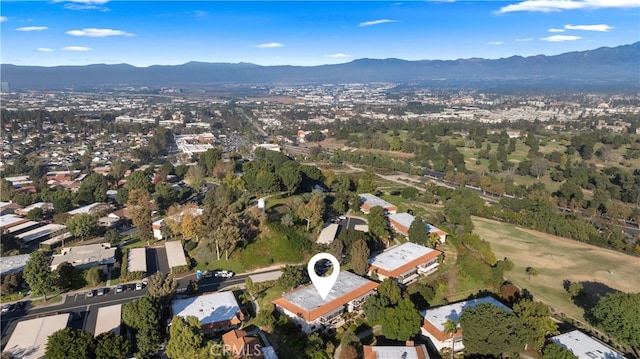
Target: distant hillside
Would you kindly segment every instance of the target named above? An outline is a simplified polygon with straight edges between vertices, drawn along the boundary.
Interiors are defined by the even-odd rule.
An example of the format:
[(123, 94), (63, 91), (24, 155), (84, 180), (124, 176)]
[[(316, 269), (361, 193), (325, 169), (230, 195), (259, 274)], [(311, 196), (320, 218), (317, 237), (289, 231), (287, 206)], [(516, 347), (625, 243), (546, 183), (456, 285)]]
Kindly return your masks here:
[(415, 83), (435, 81), (457, 83), (500, 82), (563, 83), (587, 84), (592, 83), (615, 83), (637, 85), (640, 78), (640, 42), (611, 48), (605, 47), (587, 51), (565, 53), (554, 56), (541, 55), (526, 57), (517, 56), (492, 60), (477, 58), (453, 60), (432, 60), (410, 61), (395, 59), (360, 59), (344, 64), (305, 67), (301, 66), (262, 66), (245, 63), (236, 64), (191, 62), (174, 66), (154, 66), (140, 68), (125, 64), (104, 65), (42, 67), (2, 64), (0, 68), (2, 81), (9, 82), (12, 89), (58, 89), (69, 88), (86, 89), (116, 86), (200, 86), (226, 83), (241, 84), (277, 84), (378, 82)]

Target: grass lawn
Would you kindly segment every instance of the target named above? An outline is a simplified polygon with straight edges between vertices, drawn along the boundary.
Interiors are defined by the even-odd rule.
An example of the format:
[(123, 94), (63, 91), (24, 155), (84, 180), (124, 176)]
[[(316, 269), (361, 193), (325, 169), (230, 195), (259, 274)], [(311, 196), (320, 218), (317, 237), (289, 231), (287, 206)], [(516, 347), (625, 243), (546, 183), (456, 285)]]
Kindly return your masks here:
[(43, 298), (32, 301), (31, 304), (34, 308), (35, 307), (42, 305), (49, 305), (61, 302), (63, 298), (64, 297), (60, 294), (56, 294), (52, 296), (48, 296), (46, 303)]
[(27, 290), (23, 290), (16, 293), (11, 294), (7, 295), (4, 295), (0, 297), (0, 301), (1, 303), (12, 302), (20, 300), (25, 296), (28, 291)]
[[(490, 243), (497, 258), (508, 257), (515, 263), (515, 269), (505, 273), (505, 278), (522, 288), (529, 290), (536, 300), (544, 301), (558, 312), (582, 321), (584, 313), (583, 309), (574, 304), (563, 287), (563, 281), (568, 280), (583, 283), (587, 296), (596, 297), (610, 291), (637, 292), (640, 287), (640, 259), (610, 250), (589, 245), (580, 242), (535, 231), (496, 221), (479, 218), (474, 218), (475, 232)], [(539, 274), (528, 279), (525, 269), (530, 266), (536, 269)]]

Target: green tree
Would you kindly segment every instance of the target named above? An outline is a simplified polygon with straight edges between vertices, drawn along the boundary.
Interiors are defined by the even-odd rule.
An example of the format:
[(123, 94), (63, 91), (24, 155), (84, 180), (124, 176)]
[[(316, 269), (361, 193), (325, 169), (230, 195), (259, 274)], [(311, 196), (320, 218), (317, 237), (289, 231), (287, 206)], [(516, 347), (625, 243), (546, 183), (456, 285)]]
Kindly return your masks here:
[(140, 358), (153, 358), (155, 354), (157, 354), (161, 339), (159, 331), (156, 329), (152, 329), (143, 329), (138, 331), (135, 338), (136, 340), (136, 345), (138, 350), (136, 356)]
[(65, 328), (55, 332), (48, 337), (45, 349), (45, 357), (53, 359), (82, 358), (95, 358), (95, 342), (92, 334), (86, 331), (69, 328)]
[(126, 187), (130, 192), (134, 190), (139, 189), (143, 190), (149, 193), (153, 190), (153, 185), (149, 176), (142, 171), (137, 170), (130, 174), (126, 179)]
[(107, 180), (104, 175), (97, 173), (92, 173), (83, 180), (78, 191), (78, 196), (87, 199), (86, 204), (97, 202), (102, 202), (106, 201), (107, 197), (106, 192), (108, 188)]
[(120, 242), (121, 237), (118, 231), (114, 229), (110, 229), (105, 232), (104, 237), (105, 241), (106, 241), (112, 246), (117, 246)]
[(278, 281), (279, 285), (287, 289), (295, 288), (305, 283), (308, 283), (310, 279), (309, 278), (306, 268), (302, 266), (288, 265), (282, 269), (282, 274)]
[(149, 241), (153, 239), (152, 222), (149, 192), (139, 188), (139, 189), (130, 190), (128, 198), (127, 206), (130, 212), (133, 224), (137, 227), (140, 238), (145, 241)]
[(307, 230), (312, 229), (319, 229), (322, 227), (325, 210), (325, 194), (319, 191), (314, 191), (309, 199), (307, 203), (302, 204), (298, 206), (297, 213), (298, 216), (303, 219), (307, 222)]
[(127, 358), (131, 350), (131, 344), (123, 335), (117, 335), (112, 331), (108, 331), (98, 335), (95, 339), (95, 359), (116, 359)]
[(567, 291), (571, 296), (573, 298), (579, 297), (584, 294), (584, 287), (582, 283), (578, 282), (572, 281), (567, 288)]
[(43, 212), (41, 208), (37, 207), (29, 211), (26, 216), (29, 219), (33, 221), (39, 221), (43, 219)]
[(556, 343), (550, 343), (545, 346), (543, 350), (543, 359), (576, 359), (579, 358), (569, 350), (563, 346)]
[(53, 290), (55, 282), (55, 278), (50, 268), (52, 257), (39, 249), (31, 254), (29, 259), (26, 263), (23, 272), (24, 279), (27, 283), (35, 295), (43, 295), (45, 302), (47, 299), (47, 293)]
[(377, 289), (379, 295), (383, 298), (387, 299), (391, 305), (395, 305), (399, 302), (402, 297), (401, 289), (398, 284), (394, 281), (390, 279), (384, 279), (380, 284)]
[(70, 289), (72, 284), (75, 271), (75, 267), (67, 262), (63, 262), (58, 265), (54, 274), (57, 279), (56, 283), (59, 288), (64, 291)]
[(67, 219), (66, 224), (68, 231), (77, 237), (85, 238), (93, 233), (97, 229), (98, 221), (97, 217), (93, 215), (86, 213), (81, 213)]
[(7, 202), (12, 199), (11, 198), (13, 190), (13, 186), (12, 183), (4, 179), (0, 179), (0, 201), (4, 201)]
[(259, 311), (254, 321), (254, 323), (262, 329), (264, 329), (268, 331), (272, 330), (276, 320), (273, 314), (275, 309), (274, 304), (270, 303), (265, 306), (261, 306)]
[(489, 303), (480, 303), (475, 308), (469, 307), (465, 308), (460, 318), (460, 325), (464, 334), (463, 341), (465, 348), (465, 353), (471, 354), (488, 355), (498, 356), (510, 353), (517, 353), (524, 347), (527, 337), (523, 324), (516, 315)]
[(448, 317), (446, 321), (443, 323), (444, 329), (444, 333), (449, 335), (449, 336), (451, 340), (451, 358), (453, 359), (454, 358), (455, 348), (455, 336), (458, 332), (458, 322), (453, 320), (449, 317)]
[(156, 203), (156, 207), (159, 213), (164, 214), (169, 207), (179, 201), (178, 192), (171, 186), (163, 182), (157, 182), (155, 189), (154, 199)]
[(178, 282), (172, 275), (168, 274), (164, 274), (159, 271), (148, 277), (147, 287), (149, 294), (154, 297), (159, 298), (161, 302), (168, 303), (175, 294), (177, 290)]
[(429, 233), (425, 224), (421, 218), (415, 217), (409, 228), (408, 233), (409, 239), (411, 242), (423, 245), (430, 243)]
[(377, 191), (377, 187), (376, 176), (374, 172), (367, 170), (360, 177), (358, 185), (358, 193), (369, 193), (373, 194)]
[(91, 267), (86, 271), (85, 275), (85, 279), (88, 284), (92, 286), (97, 286), (103, 279), (103, 274), (104, 274), (101, 268), (99, 267)]
[[(290, 194), (294, 194), (302, 183), (302, 177), (299, 170), (295, 166), (291, 165), (286, 165), (276, 169), (276, 173), (279, 177), (282, 184), (285, 190)], [(292, 160), (290, 163), (294, 163)]]
[(557, 323), (551, 318), (551, 313), (547, 305), (527, 299), (524, 299), (515, 304), (513, 308), (514, 312), (520, 319), (524, 325), (528, 337), (527, 341), (535, 350), (540, 350), (544, 344), (546, 336), (559, 334)]
[(369, 228), (370, 232), (379, 238), (384, 238), (388, 236), (389, 232), (389, 228), (385, 213), (383, 208), (379, 206), (374, 206), (370, 211), (368, 215)]
[(364, 275), (368, 272), (369, 265), (368, 261), (370, 253), (370, 250), (367, 244), (364, 240), (360, 239), (354, 243), (351, 249), (350, 254), (351, 259), (350, 264), (354, 272), (359, 275)]
[(537, 276), (538, 274), (538, 270), (535, 268), (528, 266), (530, 267), (526, 267), (525, 271), (528, 276), (529, 281), (531, 278), (531, 276)]
[(401, 196), (404, 198), (409, 199), (415, 199), (418, 197), (419, 193), (417, 189), (413, 187), (404, 187), (401, 192)]
[(590, 312), (590, 314), (595, 324), (609, 334), (616, 338), (621, 342), (629, 345), (636, 350), (640, 349), (640, 293), (629, 293), (617, 292), (615, 293), (610, 293), (601, 298), (596, 305)]
[(213, 176), (213, 171), (218, 161), (222, 160), (222, 151), (218, 148), (210, 148), (205, 152), (200, 155), (198, 161), (198, 165), (203, 168), (204, 171), (207, 176)]
[(166, 351), (167, 357), (171, 359), (181, 359), (200, 358), (207, 354), (204, 344), (204, 337), (201, 331), (201, 325), (199, 319), (194, 316), (188, 316), (185, 318), (178, 316), (174, 316), (171, 321), (170, 334), (170, 338), (167, 344)]
[(379, 322), (382, 327), (383, 335), (387, 338), (392, 340), (407, 341), (420, 332), (420, 328), (422, 323), (422, 317), (413, 304), (407, 297), (398, 302), (397, 306), (393, 307), (387, 307), (382, 309), (379, 314)]

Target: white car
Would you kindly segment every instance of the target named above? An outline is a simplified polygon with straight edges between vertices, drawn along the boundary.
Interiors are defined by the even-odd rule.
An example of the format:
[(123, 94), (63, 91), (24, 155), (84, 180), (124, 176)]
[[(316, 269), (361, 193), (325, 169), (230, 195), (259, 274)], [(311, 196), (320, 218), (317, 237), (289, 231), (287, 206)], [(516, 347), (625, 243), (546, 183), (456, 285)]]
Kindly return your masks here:
[(141, 282), (137, 282), (139, 283), (136, 283), (135, 288), (135, 290), (142, 290), (143, 288), (143, 284)]
[(230, 278), (233, 277), (234, 273), (232, 271), (228, 271), (225, 270), (221, 271), (216, 272), (216, 277), (226, 278)]

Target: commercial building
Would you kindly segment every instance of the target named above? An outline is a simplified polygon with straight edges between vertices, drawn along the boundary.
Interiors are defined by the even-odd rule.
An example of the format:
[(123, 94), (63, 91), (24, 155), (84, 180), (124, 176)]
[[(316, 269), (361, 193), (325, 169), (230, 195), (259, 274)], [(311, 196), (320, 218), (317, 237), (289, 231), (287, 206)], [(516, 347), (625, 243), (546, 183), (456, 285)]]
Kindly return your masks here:
[(474, 308), (479, 304), (484, 303), (488, 303), (503, 309), (507, 311), (511, 312), (512, 310), (491, 296), (474, 299), (455, 303), (443, 306), (431, 308), (421, 312), (424, 319), (421, 331), (422, 335), (428, 337), (432, 342), (434, 346), (438, 351), (444, 348), (451, 348), (454, 341), (455, 343), (455, 351), (464, 349), (463, 340), (463, 335), (460, 330), (452, 338), (449, 334), (445, 333), (444, 324), (449, 318), (456, 323), (466, 308)]
[(579, 330), (574, 330), (569, 332), (555, 336), (550, 338), (550, 340), (564, 347), (573, 353), (579, 359), (625, 359), (622, 353), (617, 351), (596, 339), (587, 335)]
[(174, 300), (171, 305), (172, 315), (181, 317), (194, 316), (198, 318), (201, 324), (202, 331), (208, 333), (217, 333), (239, 328), (245, 318), (233, 293), (229, 291), (224, 291), (187, 298)]
[(371, 209), (376, 206), (380, 206), (384, 209), (386, 213), (393, 214), (397, 213), (397, 207), (394, 205), (372, 194), (368, 193), (363, 193), (365, 194), (360, 194), (361, 206), (360, 208), (363, 213), (368, 214)]
[(70, 313), (56, 315), (26, 320), (18, 322), (4, 349), (4, 353), (10, 353), (12, 358), (35, 359), (44, 358), (46, 342), (50, 335), (59, 330), (66, 328), (69, 320)]
[(347, 271), (341, 271), (331, 291), (326, 298), (322, 299), (313, 285), (306, 285), (284, 294), (273, 302), (278, 310), (288, 317), (306, 333), (310, 333), (314, 331), (336, 328), (344, 324), (341, 317), (343, 313), (358, 310), (367, 298), (374, 293), (379, 284), (375, 282)]
[(317, 242), (317, 243), (324, 244), (329, 244), (333, 242), (339, 232), (340, 228), (340, 224), (334, 223), (330, 223), (330, 224), (323, 228), (318, 237)]
[(61, 253), (52, 255), (51, 270), (55, 270), (62, 262), (67, 262), (77, 268), (87, 268), (97, 266), (112, 266), (116, 262), (115, 258), (116, 248), (112, 248), (109, 243), (98, 243), (100, 244), (95, 244), (72, 247), (62, 248)]
[(364, 359), (430, 359), (429, 355), (425, 345), (416, 345), (410, 342), (409, 342), (404, 346), (377, 346), (363, 345)]
[(381, 281), (390, 277), (402, 285), (407, 285), (417, 280), (420, 275), (427, 275), (436, 271), (439, 266), (438, 258), (442, 253), (439, 251), (414, 243), (408, 242), (391, 248), (370, 258), (370, 271), (375, 271)]

